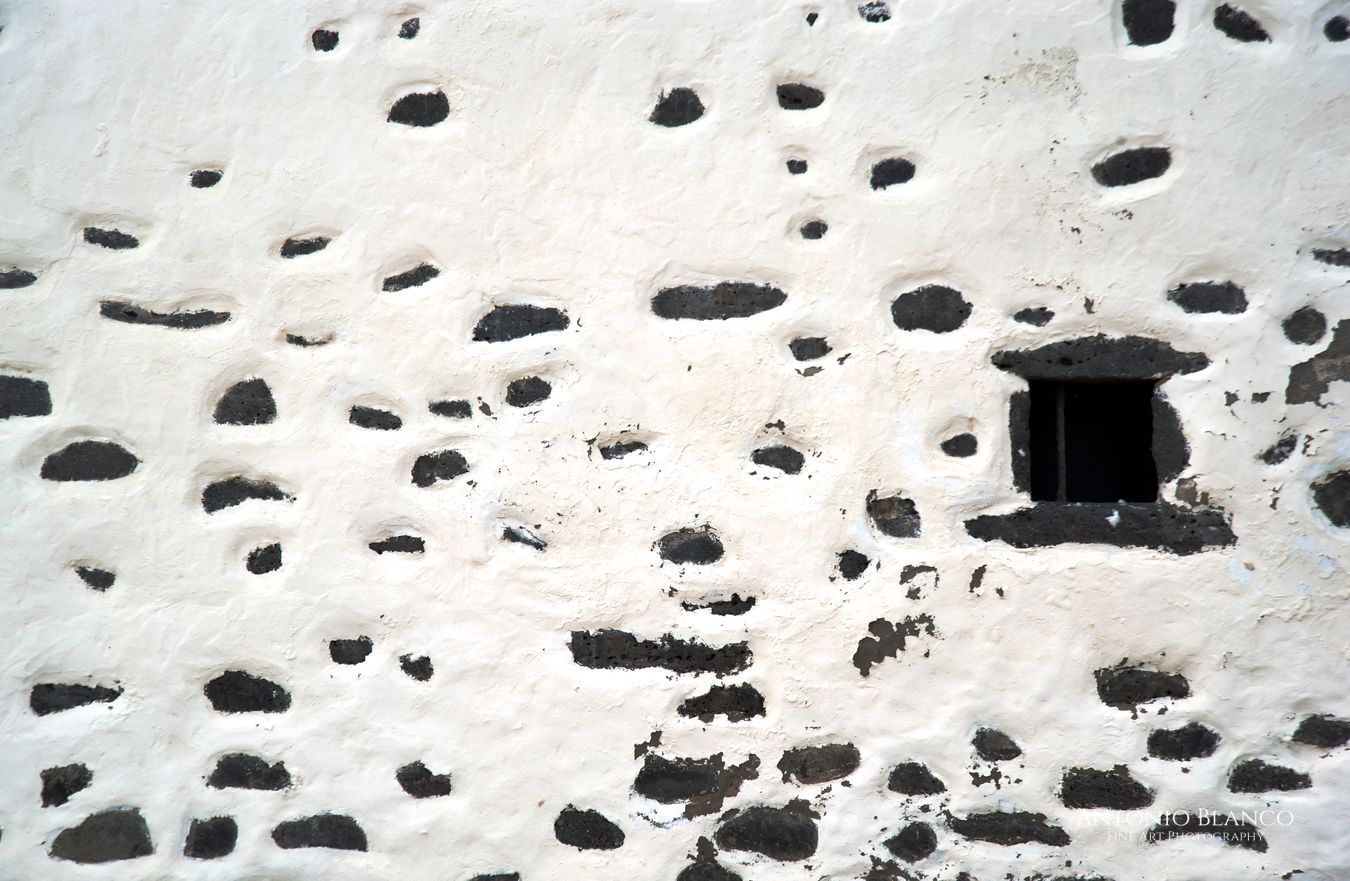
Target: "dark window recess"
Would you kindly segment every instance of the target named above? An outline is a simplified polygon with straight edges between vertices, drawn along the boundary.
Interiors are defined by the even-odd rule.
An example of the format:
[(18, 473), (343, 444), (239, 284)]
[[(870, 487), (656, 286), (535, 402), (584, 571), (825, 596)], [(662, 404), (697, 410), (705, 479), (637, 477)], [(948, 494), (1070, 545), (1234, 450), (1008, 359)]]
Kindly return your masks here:
[(1152, 449), (1154, 380), (1087, 382), (1031, 380), (1029, 413), (1031, 497), (1033, 501), (1084, 502), (1157, 502), (1159, 480)]

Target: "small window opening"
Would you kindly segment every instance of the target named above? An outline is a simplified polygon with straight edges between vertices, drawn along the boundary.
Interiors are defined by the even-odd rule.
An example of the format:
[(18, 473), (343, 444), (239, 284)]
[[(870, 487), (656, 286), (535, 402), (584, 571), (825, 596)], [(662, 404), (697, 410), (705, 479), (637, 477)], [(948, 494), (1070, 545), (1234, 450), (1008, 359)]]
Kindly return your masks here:
[(1152, 404), (1155, 381), (1031, 381), (1030, 386), (1030, 479), (1032, 501), (1085, 502), (1156, 502), (1158, 498), (1158, 477), (1152, 450)]

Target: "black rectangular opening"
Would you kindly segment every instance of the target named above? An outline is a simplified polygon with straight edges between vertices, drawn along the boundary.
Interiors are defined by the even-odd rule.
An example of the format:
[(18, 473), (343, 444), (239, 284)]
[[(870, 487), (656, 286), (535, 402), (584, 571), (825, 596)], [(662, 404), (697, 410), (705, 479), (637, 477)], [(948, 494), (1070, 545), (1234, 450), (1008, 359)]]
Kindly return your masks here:
[(1152, 450), (1154, 380), (1116, 381), (1055, 381), (1031, 380), (1030, 385), (1030, 480), (1032, 501), (1087, 502), (1157, 502), (1158, 478)]

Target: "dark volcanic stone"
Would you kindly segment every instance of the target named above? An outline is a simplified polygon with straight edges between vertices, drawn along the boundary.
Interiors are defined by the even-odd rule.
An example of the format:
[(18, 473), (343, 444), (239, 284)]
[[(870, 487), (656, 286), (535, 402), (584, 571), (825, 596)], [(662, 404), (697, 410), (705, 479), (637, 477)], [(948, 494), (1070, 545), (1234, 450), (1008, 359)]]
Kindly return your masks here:
[(972, 744), (980, 758), (992, 762), (1007, 761), (1022, 755), (1022, 750), (1008, 735), (996, 729), (979, 728), (972, 739)]
[(905, 862), (914, 863), (931, 855), (937, 848), (937, 836), (930, 825), (920, 822), (914, 822), (905, 826), (897, 833), (885, 841), (884, 845), (891, 854)]
[(685, 285), (663, 289), (651, 301), (652, 312), (665, 319), (720, 320), (748, 317), (779, 306), (786, 302), (787, 295), (775, 287), (744, 282), (723, 282), (710, 286)]
[(207, 786), (216, 789), (239, 789), (275, 791), (287, 788), (291, 785), (291, 777), (283, 762), (270, 763), (257, 756), (241, 753), (232, 753), (221, 756), (207, 781)]
[(469, 400), (457, 399), (431, 402), (428, 408), (430, 412), (436, 415), (448, 418), (465, 419), (472, 417), (472, 408)]
[(1154, 45), (1166, 41), (1174, 30), (1175, 0), (1124, 0), (1122, 7), (1122, 19), (1130, 44), (1142, 46)]
[(961, 433), (941, 442), (940, 447), (945, 454), (952, 457), (963, 458), (974, 456), (978, 449), (978, 440), (974, 435), (967, 433)]
[(207, 819), (192, 819), (184, 847), (184, 856), (195, 859), (213, 859), (222, 857), (232, 853), (237, 843), (238, 829), (236, 821), (231, 817), (215, 817)]
[(723, 867), (712, 858), (696, 860), (682, 870), (676, 877), (676, 881), (743, 881), (742, 876)]
[(279, 252), (281, 257), (287, 259), (308, 255), (322, 251), (330, 244), (331, 238), (323, 236), (312, 236), (308, 237), (292, 237), (285, 240), (282, 245)]
[(416, 38), (420, 30), (420, 17), (413, 17), (402, 22), (398, 34), (399, 38), (407, 40)]
[(123, 692), (121, 688), (111, 688), (78, 684), (42, 683), (32, 686), (30, 693), (30, 708), (36, 715), (43, 716), (94, 703), (110, 703), (118, 699)]
[(229, 388), (218, 401), (214, 411), (214, 421), (219, 424), (240, 425), (250, 425), (267, 424), (276, 420), (277, 410), (270, 388), (264, 380), (256, 376), (237, 383)]
[(114, 585), (116, 578), (116, 573), (99, 568), (84, 566), (77, 566), (75, 570), (78, 577), (93, 590), (101, 592), (106, 591)]
[(326, 813), (277, 824), (272, 833), (272, 837), (277, 846), (284, 849), (309, 848), (323, 848), (360, 851), (367, 851), (367, 840), (364, 832), (358, 823), (349, 816)]
[(1350, 248), (1317, 248), (1312, 250), (1312, 254), (1315, 260), (1328, 265), (1342, 267), (1350, 267)]
[(1219, 734), (1195, 721), (1174, 729), (1161, 729), (1151, 732), (1147, 742), (1149, 755), (1161, 759), (1179, 761), (1208, 757), (1214, 753), (1220, 741)]
[(1223, 811), (1211, 810), (1203, 813), (1199, 811), (1179, 811), (1165, 815), (1146, 833), (1146, 839), (1150, 844), (1195, 835), (1212, 835), (1226, 844), (1264, 853), (1269, 845), (1256, 826), (1241, 820)]
[(103, 317), (123, 323), (148, 325), (176, 329), (196, 329), (223, 324), (231, 318), (230, 313), (212, 310), (185, 310), (163, 313), (122, 301), (102, 301), (100, 305), (100, 313)]
[(482, 874), (474, 876), (470, 881), (521, 881), (521, 876), (517, 873), (499, 873), (497, 874)]
[(50, 857), (82, 864), (98, 864), (132, 859), (150, 855), (154, 851), (147, 825), (139, 810), (134, 808), (120, 808), (92, 814), (75, 827), (68, 828), (58, 833), (51, 846)]
[(861, 639), (851, 661), (864, 677), (869, 676), (871, 668), (888, 658), (894, 658), (905, 649), (907, 640), (921, 635), (934, 636), (936, 632), (932, 616), (924, 614), (905, 618), (900, 623), (893, 623), (884, 619), (877, 619), (871, 622), (868, 627), (871, 636)]
[(888, 780), (888, 789), (893, 792), (910, 796), (925, 796), (939, 794), (946, 791), (945, 784), (933, 774), (924, 764), (917, 762), (903, 762), (893, 767)]
[(450, 105), (447, 97), (442, 90), (425, 93), (412, 93), (399, 98), (388, 111), (387, 121), (411, 127), (431, 127), (443, 122), (449, 115)]
[(653, 753), (648, 753), (634, 781), (634, 790), (640, 795), (664, 804), (671, 804), (713, 794), (720, 789), (725, 766), (720, 753), (706, 759), (684, 758), (667, 759)]
[(246, 570), (252, 574), (259, 575), (275, 571), (282, 567), (282, 546), (278, 543), (273, 543), (268, 545), (259, 547), (250, 551), (246, 560)]
[(32, 417), (48, 415), (53, 411), (48, 384), (44, 381), (22, 376), (0, 375), (0, 420), (18, 417)]
[(800, 228), (799, 232), (803, 239), (812, 240), (818, 240), (822, 238), (828, 230), (828, 226), (824, 221), (818, 220), (812, 220), (803, 224)]
[(944, 285), (926, 285), (900, 295), (891, 304), (892, 320), (899, 329), (909, 331), (921, 330), (937, 333), (951, 332), (961, 327), (970, 315), (973, 308), (958, 291)]
[(134, 472), (139, 464), (139, 460), (122, 446), (112, 442), (88, 440), (72, 443), (49, 455), (44, 460), (39, 474), (43, 479), (60, 482), (85, 481), (104, 481), (122, 478)]
[(411, 480), (414, 485), (424, 488), (429, 487), (438, 482), (449, 481), (469, 472), (469, 466), (463, 455), (456, 450), (450, 449), (424, 454), (416, 459), (411, 470)]
[(776, 92), (779, 106), (787, 110), (805, 110), (819, 107), (824, 101), (825, 97), (822, 91), (806, 84), (798, 83), (788, 83), (777, 86)]
[(549, 543), (522, 526), (507, 526), (503, 528), (501, 537), (505, 541), (524, 545), (541, 552), (547, 549)]
[(349, 423), (361, 427), (374, 430), (397, 430), (401, 428), (403, 423), (400, 417), (389, 411), (373, 407), (361, 405), (357, 405), (350, 408), (349, 413)]
[(419, 286), (424, 284), (440, 275), (440, 270), (432, 264), (424, 263), (404, 272), (387, 277), (382, 281), (382, 291), (387, 292), (396, 292)]
[(396, 779), (402, 789), (409, 795), (416, 799), (422, 799), (449, 795), (452, 790), (451, 774), (436, 774), (429, 770), (422, 761), (419, 760), (396, 769)]
[(681, 602), (682, 607), (688, 611), (693, 611), (705, 609), (718, 616), (735, 616), (744, 614), (752, 609), (757, 602), (754, 596), (743, 598), (737, 593), (733, 593), (731, 598), (726, 600), (715, 600), (702, 603)]
[(227, 713), (257, 712), (278, 713), (286, 711), (291, 706), (291, 696), (283, 687), (269, 680), (236, 670), (229, 670), (210, 680), (204, 688), (205, 695), (218, 712)]
[(677, 673), (712, 673), (721, 676), (742, 671), (752, 664), (752, 655), (746, 642), (737, 642), (715, 648), (693, 640), (678, 639), (668, 634), (658, 640), (641, 640), (627, 632), (609, 629), (594, 631), (572, 631), (569, 645), (575, 664), (593, 669), (635, 669), (661, 668)]
[(1236, 793), (1261, 793), (1275, 791), (1291, 791), (1310, 788), (1312, 784), (1310, 776), (1289, 768), (1270, 764), (1258, 759), (1250, 759), (1237, 764), (1230, 773), (1227, 784), (1229, 791)]
[(1035, 842), (1054, 847), (1062, 847), (1070, 844), (1070, 836), (1060, 827), (1050, 824), (1042, 814), (1016, 811), (992, 811), (970, 814), (963, 818), (954, 816), (949, 818), (948, 823), (951, 829), (964, 837), (1006, 846)]
[(1197, 282), (1182, 284), (1167, 292), (1168, 299), (1188, 313), (1205, 313), (1238, 314), (1245, 312), (1248, 303), (1244, 290), (1232, 282)]
[(621, 829), (597, 811), (591, 810), (580, 810), (569, 804), (557, 817), (554, 824), (555, 837), (560, 843), (584, 850), (610, 850), (619, 848), (624, 844), (625, 836)]
[(1095, 164), (1090, 171), (1098, 184), (1105, 187), (1121, 187), (1160, 177), (1171, 167), (1171, 151), (1165, 147), (1137, 147), (1116, 152)]
[(85, 242), (109, 249), (118, 250), (138, 248), (139, 243), (138, 238), (114, 229), (104, 229), (93, 227), (86, 227), (83, 231), (83, 237)]
[(1146, 807), (1153, 803), (1154, 795), (1152, 791), (1134, 779), (1124, 765), (1117, 765), (1109, 770), (1075, 768), (1067, 770), (1062, 778), (1061, 800), (1069, 808), (1104, 808), (1118, 810), (1128, 810)]
[(1285, 402), (1291, 404), (1320, 402), (1321, 397), (1328, 391), (1331, 381), (1350, 382), (1350, 319), (1341, 319), (1337, 324), (1330, 342), (1326, 348), (1308, 360), (1295, 365), (1291, 368), (1285, 394)]
[(788, 445), (776, 444), (756, 449), (752, 454), (751, 459), (755, 464), (778, 469), (789, 475), (797, 475), (801, 470), (804, 463), (804, 457), (802, 453)]
[(1282, 437), (1258, 456), (1261, 461), (1270, 466), (1277, 465), (1287, 460), (1297, 448), (1299, 437), (1296, 433), (1290, 433)]
[(788, 172), (793, 175), (798, 175), (806, 173), (808, 169), (808, 164), (806, 160), (793, 158), (786, 161), (786, 165)]
[(1027, 307), (1013, 314), (1012, 318), (1018, 322), (1038, 327), (1043, 327), (1053, 319), (1055, 313), (1047, 307)]
[(716, 843), (723, 849), (758, 853), (775, 860), (787, 862), (807, 859), (815, 853), (818, 842), (818, 832), (815, 822), (808, 816), (790, 807), (786, 809), (762, 806), (756, 806), (737, 812), (719, 826), (715, 835)]
[(891, 10), (886, 0), (866, 0), (868, 1), (858, 5), (857, 10), (860, 17), (870, 23), (881, 23), (887, 21), (891, 18)]
[(283, 491), (271, 481), (253, 479), (237, 476), (212, 482), (204, 489), (202, 497), (203, 508), (208, 514), (239, 505), (250, 500), (277, 501), (294, 501), (294, 496)]
[(921, 519), (913, 501), (907, 498), (896, 496), (877, 498), (877, 491), (870, 491), (866, 503), (867, 514), (879, 531), (886, 535), (899, 538), (915, 538), (921, 534)]
[(190, 185), (194, 188), (210, 188), (219, 183), (223, 176), (223, 171), (214, 169), (203, 169), (191, 172), (190, 177)]
[(478, 320), (474, 328), (472, 337), (474, 341), (495, 343), (509, 341), (538, 334), (565, 330), (571, 322), (566, 313), (560, 309), (527, 304), (497, 305)]
[(1094, 672), (1099, 698), (1103, 703), (1121, 710), (1133, 711), (1140, 704), (1164, 698), (1181, 699), (1190, 696), (1189, 684), (1182, 674), (1161, 672), (1122, 664), (1098, 669)]
[(1312, 497), (1316, 506), (1334, 526), (1350, 529), (1350, 470), (1340, 470), (1311, 485)]
[(1309, 715), (1301, 721), (1292, 737), (1294, 741), (1326, 749), (1340, 747), (1350, 741), (1350, 722), (1327, 715)]
[(692, 89), (685, 87), (676, 87), (668, 93), (663, 91), (648, 119), (654, 124), (665, 127), (678, 127), (694, 122), (704, 115), (705, 109), (699, 97)]
[(1003, 515), (988, 515), (966, 520), (967, 534), (985, 541), (1001, 541), (1016, 547), (1042, 547), (1071, 543), (1088, 543), (1130, 547), (1149, 547), (1180, 555), (1198, 553), (1208, 547), (1232, 546), (1236, 539), (1224, 513), (1217, 509), (1190, 510), (1159, 502), (1155, 503), (1062, 503), (1035, 505)]
[(361, 636), (354, 639), (334, 639), (329, 642), (329, 650), (331, 659), (337, 664), (352, 665), (359, 664), (365, 661), (373, 649), (373, 642), (368, 636)]
[(422, 538), (414, 535), (401, 534), (389, 536), (369, 543), (368, 547), (378, 554), (397, 553), (422, 554), (425, 550), (425, 543)]
[(323, 336), (311, 337), (307, 337), (302, 335), (286, 333), (285, 339), (288, 344), (304, 348), (325, 346), (334, 341), (335, 335), (330, 333)]
[(789, 344), (789, 349), (795, 360), (800, 361), (807, 361), (821, 358), (833, 351), (824, 337), (805, 337), (793, 339)]
[(706, 693), (686, 699), (678, 708), (679, 714), (687, 718), (696, 718), (705, 723), (711, 723), (717, 715), (725, 716), (728, 722), (740, 722), (765, 715), (765, 704), (763, 696), (754, 686), (747, 684), (725, 685), (714, 685)]
[(620, 441), (599, 447), (601, 458), (605, 460), (610, 460), (622, 458), (632, 453), (648, 450), (648, 445), (640, 441)]
[(339, 39), (339, 34), (335, 31), (323, 29), (319, 29), (312, 32), (311, 37), (311, 44), (316, 51), (325, 52), (332, 51), (338, 45)]
[(508, 385), (505, 397), (506, 403), (510, 406), (518, 408), (525, 408), (542, 402), (551, 396), (552, 388), (551, 384), (543, 378), (536, 376), (528, 376), (511, 381)]
[(0, 271), (0, 290), (9, 290), (25, 288), (35, 283), (37, 279), (36, 274), (13, 266), (11, 269)]
[(820, 784), (846, 777), (854, 772), (860, 765), (861, 757), (857, 748), (850, 743), (795, 748), (785, 751), (777, 766), (785, 783), (791, 780), (801, 784), (810, 785)]
[(906, 183), (912, 179), (916, 172), (916, 168), (912, 162), (899, 156), (880, 160), (872, 166), (869, 179), (871, 190), (882, 190), (892, 186)]
[(695, 564), (702, 565), (714, 563), (722, 558), (724, 551), (723, 545), (715, 532), (709, 526), (684, 528), (667, 533), (657, 541), (655, 547), (662, 559), (677, 564)]
[(1213, 25), (1219, 31), (1234, 40), (1242, 42), (1270, 42), (1270, 36), (1259, 22), (1245, 11), (1225, 3), (1216, 8), (1213, 15)]
[(406, 675), (415, 680), (424, 682), (429, 680), (434, 674), (434, 667), (431, 660), (428, 656), (414, 656), (410, 654), (400, 656), (400, 667)]
[(1282, 322), (1282, 329), (1285, 336), (1292, 342), (1304, 345), (1310, 345), (1319, 341), (1325, 334), (1328, 326), (1325, 315), (1311, 306), (1306, 306), (1297, 310)]
[(1350, 19), (1343, 15), (1337, 15), (1327, 20), (1323, 28), (1324, 35), (1329, 42), (1343, 42), (1350, 39)]
[(41, 787), (41, 804), (44, 808), (65, 805), (72, 796), (91, 785), (94, 775), (84, 764), (75, 763), (46, 769), (40, 771)]
[(841, 575), (845, 580), (852, 581), (860, 577), (871, 563), (870, 558), (858, 551), (850, 549), (842, 552), (838, 555), (837, 567)]

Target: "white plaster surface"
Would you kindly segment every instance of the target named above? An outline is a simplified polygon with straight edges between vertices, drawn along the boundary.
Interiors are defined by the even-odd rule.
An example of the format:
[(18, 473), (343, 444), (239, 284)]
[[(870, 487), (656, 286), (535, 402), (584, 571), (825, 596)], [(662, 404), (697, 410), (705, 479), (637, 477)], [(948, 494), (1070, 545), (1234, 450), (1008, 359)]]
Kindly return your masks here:
[[(1350, 877), (1350, 749), (1323, 752), (1288, 740), (1308, 712), (1350, 715), (1347, 538), (1312, 506), (1308, 484), (1350, 462), (1346, 382), (1315, 404), (1284, 405), (1288, 368), (1324, 348), (1288, 342), (1279, 322), (1304, 304), (1345, 320), (1350, 271), (1311, 260), (1310, 247), (1347, 247), (1350, 48), (1320, 33), (1337, 4), (1250, 2), (1274, 41), (1239, 45), (1212, 28), (1209, 5), (1181, 0), (1175, 36), (1155, 48), (1128, 47), (1111, 3), (899, 0), (888, 23), (865, 23), (848, 3), (703, 2), (93, 3), (27, 1), (0, 7), (0, 263), (34, 270), (37, 284), (0, 293), (0, 367), (49, 382), (53, 414), (0, 421), (0, 879), (444, 880), (518, 870), (525, 880), (673, 879), (718, 817), (689, 819), (632, 793), (635, 745), (660, 730), (662, 756), (759, 756), (762, 770), (725, 808), (806, 798), (821, 815), (816, 856), (791, 864), (724, 850), (718, 859), (747, 879), (860, 879), (896, 828), (925, 816), (884, 787), (896, 761), (923, 760), (947, 783), (953, 813), (996, 807), (1041, 811), (1074, 837), (1068, 848), (969, 842), (936, 821), (938, 852), (909, 870), (929, 879), (1096, 875), (1141, 881)], [(1149, 335), (1210, 356), (1211, 367), (1165, 384), (1192, 446), (1187, 476), (1231, 517), (1237, 545), (1190, 556), (1092, 546), (1021, 550), (969, 538), (962, 521), (1023, 504), (1010, 481), (1006, 399), (1021, 381), (989, 364), (992, 352), (1096, 333)], [(765, 719), (704, 725), (674, 712), (715, 677), (584, 669), (570, 659), (568, 632), (603, 627), (752, 645), (754, 666), (727, 681), (754, 683), (768, 700)], [(782, 308), (727, 322), (662, 321), (648, 307), (660, 287), (727, 279), (772, 283), (789, 294)], [(101, 867), (49, 859), (52, 837), (99, 809), (138, 806), (152, 831), (154, 855)], [(1150, 845), (1140, 839), (1160, 810), (1288, 810), (1262, 855), (1201, 837)], [(1091, 671), (1125, 658), (1185, 674), (1194, 694), (1132, 716), (1098, 701)], [(1158, 793), (1154, 808), (1122, 814), (1064, 808), (1055, 792), (1066, 767), (1121, 765)], [(86, 436), (117, 440), (142, 460), (134, 475), (105, 483), (53, 483), (37, 476), (44, 455)], [(888, 315), (895, 294), (933, 280), (961, 289), (975, 310), (959, 331), (900, 332)], [(471, 343), (471, 327), (494, 302), (556, 304), (573, 319), (568, 330), (501, 344)], [(214, 713), (201, 690), (222, 669), (244, 669), (285, 685), (294, 704), (278, 715)], [(357, 818), (370, 851), (279, 850), (268, 836), (277, 822), (327, 810)], [(851, 741), (863, 758), (845, 786), (784, 784), (774, 767), (784, 748)], [(861, 678), (850, 660), (870, 621), (931, 613), (939, 631)], [(189, 332), (111, 322), (97, 314), (102, 299), (229, 309), (228, 324)], [(237, 750), (286, 761), (296, 785), (282, 793), (207, 789), (216, 756)], [(1118, 145), (1168, 144), (1174, 163), (1162, 180), (1107, 191), (1088, 168)], [(255, 374), (271, 385), (280, 417), (268, 426), (215, 426), (210, 413), (223, 388)], [(582, 852), (555, 841), (552, 820), (567, 803), (601, 811), (627, 834), (621, 850)], [(1194, 720), (1222, 734), (1215, 756), (1183, 765), (1144, 759), (1148, 731)], [(1252, 756), (1310, 772), (1314, 786), (1299, 792), (1236, 796), (1224, 788), (1230, 766)], [(651, 546), (665, 531), (706, 522), (721, 534), (727, 556), (710, 567), (663, 565)], [(1176, 283), (1217, 278), (1241, 284), (1251, 305), (1239, 316), (1185, 314), (1164, 296)], [(235, 472), (274, 479), (297, 498), (204, 514), (202, 487)], [(32, 683), (120, 683), (121, 699), (39, 718), (26, 705)], [(1023, 747), (999, 789), (971, 784), (973, 730), (998, 726)], [(924, 518), (921, 538), (889, 539), (869, 526), (863, 502), (871, 489), (912, 497)], [(235, 816), (239, 847), (215, 862), (181, 856), (191, 818)], [(425, 130), (385, 122), (395, 97), (430, 85), (450, 96), (450, 119)], [(95, 781), (63, 807), (39, 808), (39, 770), (79, 760)], [(690, 85), (708, 109), (690, 126), (664, 130), (646, 121), (659, 92)], [(408, 481), (414, 457), (448, 446), (468, 457), (470, 474), (427, 490)], [(416, 759), (454, 776), (450, 797), (413, 801), (396, 784), (393, 770)], [(751, 450), (782, 437), (809, 455), (796, 477), (750, 465)], [(533, 373), (551, 379), (553, 397), (526, 412), (503, 405), (506, 382)], [(866, 170), (885, 155), (907, 155), (919, 168), (911, 183), (873, 193)], [(684, 611), (679, 603), (738, 591), (759, 603), (741, 618)], [(818, 110), (781, 111), (773, 87), (797, 79), (826, 92)], [(807, 377), (786, 344), (799, 335), (826, 335), (835, 350)], [(380, 433), (347, 424), (353, 403), (392, 408), (405, 427)], [(365, 544), (394, 530), (425, 536), (423, 556), (373, 555)], [(361, 666), (333, 665), (326, 641), (367, 634), (376, 648)], [(423, 287), (385, 294), (380, 279), (428, 260), (443, 272)], [(264, 577), (243, 570), (246, 550), (279, 539), (285, 566)], [(427, 413), (428, 401), (484, 400), (493, 412), (456, 423)], [(80, 240), (90, 224), (135, 233), (139, 249), (110, 252)], [(649, 452), (604, 462), (588, 442), (630, 431)], [(852, 547), (880, 563), (855, 582), (834, 578), (835, 554)], [(281, 261), (280, 241), (311, 232), (334, 237), (322, 253)], [(546, 553), (499, 540), (503, 523), (525, 523), (550, 543)], [(88, 561), (118, 573), (112, 590), (91, 592), (71, 570)], [(1256, 456), (1291, 429), (1309, 440), (1276, 467)], [(976, 457), (947, 458), (937, 443), (963, 429), (980, 438)], [(398, 670), (402, 653), (431, 656), (436, 676), (417, 683)], [(898, 583), (903, 566), (935, 565), (916, 601)], [(1042, 304), (1057, 314), (1045, 329), (1012, 322), (1012, 312)], [(320, 25), (341, 32), (337, 50), (318, 55), (308, 37)], [(337, 334), (324, 348), (288, 346), (284, 333)], [(803, 242), (794, 230), (811, 217), (830, 224), (824, 239)], [(189, 188), (190, 170), (223, 168), (216, 188)], [(398, 24), (415, 13), (421, 34), (401, 41)], [(790, 156), (809, 160), (807, 175), (787, 175)]]

